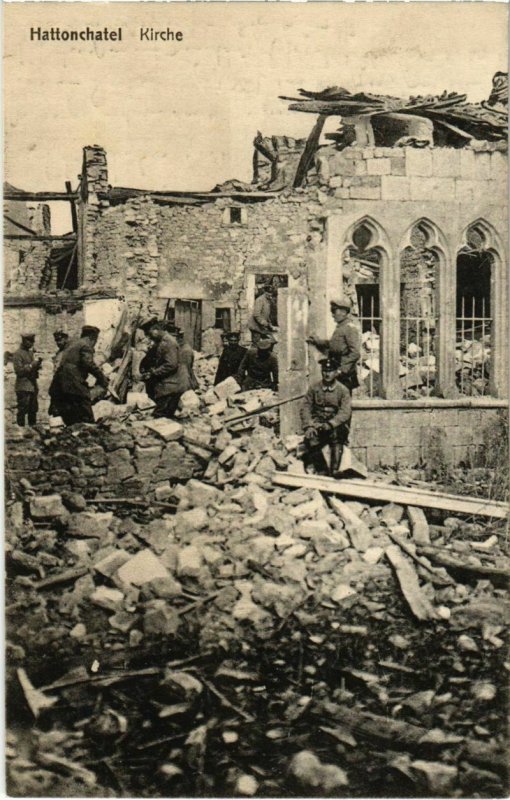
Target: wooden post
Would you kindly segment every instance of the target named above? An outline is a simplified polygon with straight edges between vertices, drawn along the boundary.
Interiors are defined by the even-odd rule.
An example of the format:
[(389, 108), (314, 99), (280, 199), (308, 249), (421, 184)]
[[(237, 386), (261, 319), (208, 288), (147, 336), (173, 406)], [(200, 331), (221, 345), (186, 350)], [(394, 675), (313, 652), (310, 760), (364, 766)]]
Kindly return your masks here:
[(499, 254), (492, 253), (491, 276), (491, 308), (492, 322), (491, 341), (492, 361), (490, 373), (490, 395), (497, 397), (506, 397), (508, 393), (508, 305), (507, 301), (508, 293), (508, 270), (507, 265)]
[[(308, 380), (308, 357), (306, 340), (307, 332), (308, 304), (308, 295), (298, 287), (289, 289), (279, 289), (278, 294), (278, 314), (279, 334), (278, 351), (279, 373), (279, 400), (283, 400), (306, 392)], [(301, 401), (296, 401), (282, 406), (280, 410), (280, 435), (284, 437), (301, 431), (300, 411)]]
[(293, 184), (294, 188), (300, 187), (303, 183), (317, 148), (327, 115), (319, 115), (313, 128), (310, 134), (299, 162)]

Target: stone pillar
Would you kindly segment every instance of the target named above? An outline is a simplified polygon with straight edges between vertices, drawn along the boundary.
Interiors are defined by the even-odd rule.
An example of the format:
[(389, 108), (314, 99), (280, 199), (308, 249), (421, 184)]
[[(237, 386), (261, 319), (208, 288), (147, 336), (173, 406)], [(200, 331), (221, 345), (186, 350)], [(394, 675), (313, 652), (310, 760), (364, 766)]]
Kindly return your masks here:
[(79, 270), (79, 282), (86, 287), (95, 286), (97, 282), (95, 263), (95, 227), (103, 209), (109, 207), (109, 201), (100, 195), (106, 194), (109, 188), (106, 150), (97, 145), (83, 148), (83, 156), (80, 191), (80, 200), (78, 206), (78, 248)]
[(503, 258), (498, 254), (493, 254), (493, 262), (491, 272), (491, 296), (492, 318), (491, 349), (492, 359), (490, 379), (490, 395), (497, 397), (506, 398), (508, 394), (508, 360), (509, 356), (508, 345), (508, 267)]
[(456, 266), (452, 266), (451, 262), (446, 258), (444, 254), (440, 254), (439, 263), (437, 293), (438, 325), (436, 333), (436, 355), (437, 387), (440, 398), (453, 398), (457, 396), (458, 392), (455, 381), (455, 352), (456, 330)]
[[(278, 351), (279, 373), (279, 400), (284, 400), (290, 397), (298, 396), (306, 392), (308, 381), (308, 357), (306, 339), (307, 334), (308, 300), (307, 293), (297, 287), (292, 289), (279, 289), (278, 294), (278, 311), (279, 333)], [(300, 410), (302, 401), (297, 401), (280, 406), (280, 435), (284, 437), (301, 431)]]
[(385, 255), (382, 260), (380, 274), (380, 301), (382, 322), (380, 359), (381, 383), (381, 393), (384, 398), (391, 399), (398, 399), (401, 395), (401, 390), (399, 378), (399, 371), (400, 361), (399, 357), (400, 343), (400, 262), (398, 252), (392, 260)]

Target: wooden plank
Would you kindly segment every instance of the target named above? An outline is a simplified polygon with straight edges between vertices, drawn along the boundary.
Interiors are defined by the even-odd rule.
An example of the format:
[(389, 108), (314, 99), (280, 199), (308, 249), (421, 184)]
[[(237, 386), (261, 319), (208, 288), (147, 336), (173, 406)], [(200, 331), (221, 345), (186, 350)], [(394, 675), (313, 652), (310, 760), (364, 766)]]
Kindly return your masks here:
[[(8, 221), (21, 230), (25, 231), (25, 232), (30, 234), (32, 237), (37, 235), (35, 231), (12, 218), (8, 215), (4, 213), (4, 220)], [(5, 239), (5, 234), (4, 237)]]
[(448, 570), (457, 580), (489, 580), (497, 587), (505, 589), (509, 588), (510, 578), (510, 571), (504, 568), (492, 566), (474, 565), (457, 557), (447, 550), (438, 551), (433, 547), (427, 547), (425, 546), (420, 548), (420, 552), (436, 563)]
[(391, 545), (386, 548), (385, 553), (395, 571), (402, 593), (415, 617), (421, 621), (437, 620), (437, 614), (434, 608), (422, 591), (419, 584), (417, 574), (411, 563), (403, 556), (401, 550), (395, 545)]
[(9, 191), (3, 194), (3, 200), (26, 202), (45, 201), (68, 201), (72, 199), (77, 200), (79, 199), (79, 195), (75, 193), (70, 194), (61, 192), (29, 192), (21, 191), (17, 192)]
[(349, 537), (354, 548), (361, 552), (366, 551), (372, 542), (372, 536), (368, 527), (358, 515), (353, 511), (343, 502), (337, 498), (331, 497), (328, 502), (335, 512), (345, 524)]
[[(77, 216), (76, 203), (74, 199), (70, 198), (71, 214), (72, 221), (73, 231), (76, 235), (78, 232), (78, 221)], [(70, 181), (66, 181), (65, 184), (67, 193), (71, 196), (73, 194), (72, 189), (72, 185)]]
[(13, 234), (5, 234), (3, 238), (6, 240), (24, 240), (45, 242), (60, 241), (64, 241), (73, 242), (76, 238), (74, 234), (68, 235), (43, 235)]
[(401, 503), (426, 508), (434, 508), (463, 514), (476, 515), (505, 519), (508, 514), (508, 504), (492, 501), (482, 498), (465, 498), (460, 496), (421, 491), (404, 487), (391, 486), (362, 480), (344, 480), (292, 473), (275, 472), (272, 479), (275, 484), (284, 486), (313, 488), (325, 492), (374, 501), (381, 501)]
[(313, 128), (309, 136), (299, 162), (297, 168), (293, 184), (294, 189), (302, 185), (318, 146), (319, 140), (328, 115), (319, 115)]

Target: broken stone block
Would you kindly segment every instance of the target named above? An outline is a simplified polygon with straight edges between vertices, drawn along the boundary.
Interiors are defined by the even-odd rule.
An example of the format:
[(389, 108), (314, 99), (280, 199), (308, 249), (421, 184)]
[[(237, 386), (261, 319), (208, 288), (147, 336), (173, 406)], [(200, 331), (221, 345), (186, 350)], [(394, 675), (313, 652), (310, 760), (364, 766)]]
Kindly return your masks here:
[(67, 528), (67, 535), (80, 538), (104, 538), (113, 520), (113, 512), (83, 512), (70, 515)]
[(194, 479), (188, 480), (187, 487), (190, 504), (193, 506), (199, 506), (206, 507), (218, 500), (218, 491), (213, 487)]
[(54, 495), (40, 496), (33, 497), (30, 502), (30, 513), (33, 518), (38, 520), (54, 518), (67, 515), (66, 509), (63, 504), (61, 496), (55, 493)]
[(128, 406), (134, 406), (140, 410), (144, 410), (152, 408), (155, 406), (155, 402), (149, 398), (145, 392), (127, 392), (126, 402)]
[(200, 399), (194, 391), (190, 389), (182, 394), (179, 400), (179, 407), (184, 415), (190, 414), (199, 411), (201, 404)]
[[(227, 408), (227, 404), (226, 400), (221, 400), (209, 406), (208, 411), (211, 416), (218, 416), (224, 413)], [(223, 425), (220, 423), (221, 427)]]
[(178, 671), (170, 669), (166, 669), (162, 680), (160, 686), (170, 689), (172, 693), (176, 693), (182, 700), (190, 700), (203, 692), (203, 685), (198, 679), (186, 672)]
[(249, 540), (245, 546), (246, 553), (245, 558), (250, 559), (257, 563), (262, 565), (268, 563), (276, 552), (275, 545), (275, 539), (270, 536), (261, 535)]
[(382, 509), (379, 516), (381, 522), (384, 522), (387, 526), (398, 524), (401, 520), (404, 513), (404, 507), (393, 503), (387, 503)]
[(108, 620), (111, 627), (124, 633), (126, 633), (132, 629), (137, 621), (137, 617), (133, 614), (120, 610)]
[(178, 440), (183, 437), (184, 431), (183, 426), (174, 420), (162, 418), (144, 421), (145, 426), (156, 433), (166, 442)]
[(62, 501), (68, 510), (75, 512), (85, 511), (87, 507), (87, 503), (85, 498), (80, 494), (72, 492), (66, 491), (62, 493)]
[(363, 553), (362, 557), (365, 562), (369, 564), (377, 564), (380, 560), (384, 554), (384, 548), (377, 546), (371, 546)]
[(130, 559), (130, 554), (126, 551), (122, 549), (116, 549), (100, 560), (94, 563), (94, 569), (98, 572), (106, 577), (110, 577), (124, 564)]
[(209, 518), (208, 518), (206, 510), (203, 508), (196, 508), (185, 511), (180, 511), (174, 516), (175, 528), (176, 533), (179, 535), (199, 530), (207, 526)]
[(176, 572), (178, 563), (179, 549), (177, 545), (172, 543), (167, 546), (160, 556), (160, 560), (163, 565), (172, 573)]
[(204, 564), (203, 554), (199, 548), (193, 545), (189, 545), (179, 550), (178, 554), (177, 575), (184, 577), (198, 577)]
[(162, 483), (155, 487), (155, 500), (161, 502), (168, 500), (172, 497), (174, 493), (169, 481), (166, 481)]
[(214, 390), (215, 389), (211, 387), (202, 395), (202, 399), (206, 405), (212, 405), (216, 403), (219, 399)]
[(169, 575), (166, 577), (159, 577), (152, 580), (146, 585), (146, 588), (150, 589), (158, 598), (169, 599), (180, 595), (182, 591), (182, 587), (181, 583), (171, 576)]
[(233, 376), (232, 376), (219, 383), (214, 387), (214, 390), (220, 400), (225, 400), (240, 392), (241, 388)]
[(137, 473), (141, 476), (151, 476), (158, 465), (162, 450), (161, 446), (141, 447), (139, 445), (135, 447), (135, 461)]
[(154, 475), (155, 482), (167, 480), (187, 480), (191, 478), (198, 464), (197, 460), (182, 447), (178, 442), (172, 441), (167, 444), (163, 451), (157, 470)]
[(134, 475), (135, 471), (129, 450), (125, 448), (121, 448), (108, 453), (107, 452), (108, 472), (108, 481), (122, 481)]
[(111, 588), (104, 586), (99, 586), (90, 596), (90, 600), (93, 604), (110, 611), (117, 611), (120, 607), (124, 598), (124, 594), (120, 590)]
[(87, 631), (86, 626), (82, 623), (78, 623), (71, 629), (70, 634), (71, 638), (80, 639), (87, 635)]
[(157, 578), (165, 578), (169, 577), (168, 571), (154, 553), (149, 549), (145, 549), (140, 551), (120, 567), (117, 572), (117, 577), (124, 583), (130, 583), (139, 586), (144, 584)]
[(306, 539), (312, 539), (323, 534), (327, 534), (331, 532), (331, 528), (327, 521), (323, 520), (304, 519), (299, 521), (297, 528), (297, 532), (300, 537)]
[(144, 614), (143, 627), (146, 634), (174, 635), (178, 630), (180, 623), (180, 618), (176, 611), (167, 604), (165, 600), (161, 599), (156, 599), (148, 603)]

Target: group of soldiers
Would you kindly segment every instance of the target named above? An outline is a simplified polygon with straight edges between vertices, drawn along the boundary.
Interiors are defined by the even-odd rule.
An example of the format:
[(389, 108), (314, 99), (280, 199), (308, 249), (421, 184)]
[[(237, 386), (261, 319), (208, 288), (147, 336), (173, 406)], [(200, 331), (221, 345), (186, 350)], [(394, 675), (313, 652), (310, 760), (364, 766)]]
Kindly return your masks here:
[[(329, 446), (330, 460), (327, 470), (332, 474), (338, 471), (343, 448), (348, 439), (351, 414), (351, 393), (358, 385), (356, 368), (360, 355), (360, 330), (350, 316), (351, 306), (349, 299), (338, 298), (331, 301), (331, 311), (337, 326), (330, 340), (310, 336), (307, 341), (325, 355), (321, 360), (321, 380), (310, 387), (304, 399), (302, 414), (306, 448), (305, 460), (314, 463), (322, 455), (325, 445)], [(182, 393), (199, 386), (194, 371), (194, 351), (185, 341), (183, 331), (164, 320), (152, 317), (140, 325), (150, 344), (138, 367), (138, 378), (144, 383), (147, 394), (155, 403), (154, 416), (172, 418), (176, 413)], [(78, 338), (70, 340), (65, 332), (57, 331), (54, 335), (57, 350), (53, 359), (54, 372), (49, 391), (50, 401), (49, 414), (61, 417), (66, 426), (80, 422), (93, 423), (92, 396), (88, 378), (92, 374), (99, 389), (106, 393), (109, 381), (94, 359), (95, 348), (100, 331), (96, 326), (84, 325)], [(249, 325), (253, 345), (249, 348), (240, 346), (240, 331), (230, 331), (222, 333), (223, 347), (214, 381), (215, 385), (233, 376), (244, 391), (261, 388), (278, 389), (278, 360), (273, 351), (276, 343), (270, 312), (269, 288), (257, 299)], [(36, 424), (38, 407), (38, 379), (42, 360), (34, 355), (35, 334), (22, 334), (20, 347), (12, 357), (16, 376), (17, 422), (19, 426)]]

